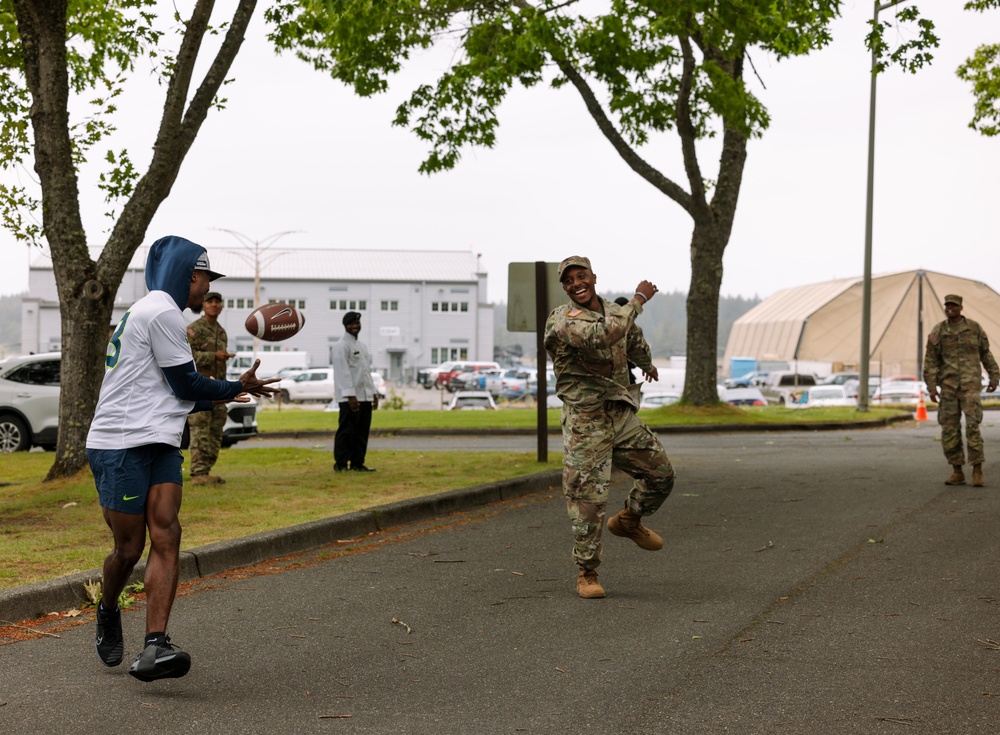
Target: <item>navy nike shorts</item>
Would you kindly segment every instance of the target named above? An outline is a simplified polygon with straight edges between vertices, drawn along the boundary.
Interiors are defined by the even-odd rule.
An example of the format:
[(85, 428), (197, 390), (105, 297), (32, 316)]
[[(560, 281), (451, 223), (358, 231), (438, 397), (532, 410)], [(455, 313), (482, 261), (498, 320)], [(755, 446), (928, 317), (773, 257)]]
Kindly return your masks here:
[(164, 483), (182, 484), (182, 455), (179, 448), (164, 444), (152, 444), (119, 450), (87, 449), (87, 456), (95, 481), (101, 506), (110, 510), (139, 515), (144, 514), (149, 486)]

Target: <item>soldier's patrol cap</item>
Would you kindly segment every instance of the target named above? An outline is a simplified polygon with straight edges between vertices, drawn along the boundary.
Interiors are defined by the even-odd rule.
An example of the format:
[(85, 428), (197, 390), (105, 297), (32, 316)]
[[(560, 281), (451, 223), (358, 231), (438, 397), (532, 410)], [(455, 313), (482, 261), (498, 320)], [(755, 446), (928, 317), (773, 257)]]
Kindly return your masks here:
[(944, 297), (944, 304), (946, 305), (950, 303), (955, 305), (962, 306), (963, 304), (963, 300), (962, 296), (954, 294), (949, 294)]
[(222, 297), (220, 293), (215, 291), (209, 291), (206, 295), (204, 299), (205, 302), (216, 300), (222, 302)]
[(574, 266), (587, 268), (588, 270), (592, 270), (591, 263), (587, 257), (579, 256), (570, 256), (560, 262), (558, 268), (558, 278), (561, 280), (566, 269)]
[(194, 268), (194, 270), (200, 270), (208, 272), (210, 281), (213, 281), (224, 276), (225, 275), (211, 270), (207, 251), (203, 251), (196, 261)]

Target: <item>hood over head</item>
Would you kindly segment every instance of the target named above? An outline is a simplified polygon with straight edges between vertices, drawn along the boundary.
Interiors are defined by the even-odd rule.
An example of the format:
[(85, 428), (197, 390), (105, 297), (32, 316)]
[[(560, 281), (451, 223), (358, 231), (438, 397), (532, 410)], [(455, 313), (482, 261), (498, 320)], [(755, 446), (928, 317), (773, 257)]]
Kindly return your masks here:
[(153, 243), (148, 253), (145, 271), (145, 280), (148, 291), (159, 290), (168, 293), (182, 311), (187, 307), (190, 291), (191, 275), (196, 268), (199, 260), (205, 257), (207, 263), (207, 251), (201, 246), (179, 236), (168, 236), (159, 239)]

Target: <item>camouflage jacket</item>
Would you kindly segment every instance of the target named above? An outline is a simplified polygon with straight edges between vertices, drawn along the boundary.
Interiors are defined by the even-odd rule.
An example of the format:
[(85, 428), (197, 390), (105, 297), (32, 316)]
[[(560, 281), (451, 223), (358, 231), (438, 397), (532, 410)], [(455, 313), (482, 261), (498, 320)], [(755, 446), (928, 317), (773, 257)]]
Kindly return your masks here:
[(214, 326), (203, 316), (188, 325), (187, 332), (188, 341), (191, 346), (196, 369), (201, 375), (219, 380), (226, 380), (226, 360), (216, 360), (216, 352), (220, 350), (228, 352), (228, 338), (225, 330), (217, 321)]
[(574, 303), (565, 304), (554, 309), (546, 320), (544, 346), (552, 360), (556, 379), (556, 392), (567, 408), (581, 410), (603, 408), (603, 402), (612, 400), (623, 401), (638, 409), (635, 399), (629, 391), (628, 360), (647, 372), (653, 367), (650, 351), (640, 329), (634, 325), (635, 317), (643, 311), (640, 301), (634, 298), (624, 307), (599, 297), (603, 313), (591, 311)]
[(986, 368), (991, 384), (997, 384), (1000, 379), (1000, 369), (990, 350), (988, 336), (977, 322), (963, 317), (956, 325), (945, 320), (933, 327), (928, 337), (925, 355), (923, 377), (928, 387), (939, 386), (943, 389), (975, 388), (978, 393), (981, 387), (982, 365)]

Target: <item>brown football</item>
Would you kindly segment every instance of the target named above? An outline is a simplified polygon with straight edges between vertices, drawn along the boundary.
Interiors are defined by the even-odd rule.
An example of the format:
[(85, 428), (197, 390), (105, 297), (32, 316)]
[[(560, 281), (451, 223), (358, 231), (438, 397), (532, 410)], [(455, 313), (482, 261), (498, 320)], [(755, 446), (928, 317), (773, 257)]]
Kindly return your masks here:
[(279, 341), (284, 340), (298, 333), (304, 325), (305, 321), (304, 315), (288, 303), (267, 303), (255, 309), (250, 313), (245, 322), (245, 328), (253, 336), (268, 341)]

